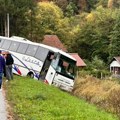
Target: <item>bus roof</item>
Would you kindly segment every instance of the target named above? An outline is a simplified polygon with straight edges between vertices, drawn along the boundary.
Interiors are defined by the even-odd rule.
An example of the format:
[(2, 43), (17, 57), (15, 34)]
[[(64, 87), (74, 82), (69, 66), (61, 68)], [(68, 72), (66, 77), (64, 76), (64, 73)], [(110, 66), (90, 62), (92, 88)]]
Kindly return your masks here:
[(72, 57), (72, 56), (65, 52), (57, 48), (53, 47), (40, 43), (33, 42), (24, 38), (15, 36), (13, 37), (8, 37), (0, 36), (1, 39), (11, 40), (12, 41), (16, 41), (24, 43), (27, 43), (33, 45), (37, 45), (45, 48), (57, 53), (59, 53), (75, 61), (76, 61), (76, 59)]

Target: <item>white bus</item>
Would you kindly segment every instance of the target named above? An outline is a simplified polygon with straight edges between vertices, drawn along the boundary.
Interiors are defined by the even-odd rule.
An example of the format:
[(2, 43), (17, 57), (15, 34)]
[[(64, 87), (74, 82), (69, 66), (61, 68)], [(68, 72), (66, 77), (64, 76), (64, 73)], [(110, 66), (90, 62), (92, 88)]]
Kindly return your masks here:
[(52, 84), (62, 89), (67, 91), (71, 91), (73, 87), (74, 84), (75, 74), (76, 61), (72, 56), (65, 52), (56, 48), (48, 46), (43, 44), (32, 42), (26, 39), (17, 37), (9, 37), (11, 38), (0, 36), (0, 50), (5, 51), (9, 51), (13, 57), (14, 61), (13, 69), (13, 73), (23, 76), (29, 76), (39, 80), (42, 80), (47, 83), (51, 85)]

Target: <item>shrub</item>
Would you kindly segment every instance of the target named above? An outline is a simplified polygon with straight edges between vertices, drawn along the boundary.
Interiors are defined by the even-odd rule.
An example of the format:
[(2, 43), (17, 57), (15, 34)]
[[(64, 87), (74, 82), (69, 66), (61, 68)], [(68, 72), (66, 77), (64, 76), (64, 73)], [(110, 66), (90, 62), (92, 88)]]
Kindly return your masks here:
[(120, 94), (119, 96), (120, 92), (120, 86), (116, 86), (112, 88), (109, 92), (109, 94), (106, 101), (107, 101), (108, 107), (109, 108), (108, 111), (115, 113), (120, 117)]
[(120, 83), (119, 85), (118, 81), (106, 80), (100, 80), (95, 78), (91, 76), (87, 76), (86, 78), (80, 78), (76, 80), (73, 91), (73, 94), (79, 97), (80, 98), (82, 98), (93, 104), (95, 104), (100, 107), (105, 109), (106, 111), (117, 114), (119, 117), (120, 115), (120, 95), (119, 97), (120, 89)]

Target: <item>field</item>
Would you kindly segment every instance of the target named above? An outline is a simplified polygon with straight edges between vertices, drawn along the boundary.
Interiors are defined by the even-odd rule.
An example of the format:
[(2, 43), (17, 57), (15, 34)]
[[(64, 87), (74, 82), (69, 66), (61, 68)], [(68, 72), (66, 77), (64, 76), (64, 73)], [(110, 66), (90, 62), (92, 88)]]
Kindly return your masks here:
[(104, 110), (101, 110), (92, 105), (89, 104), (82, 100), (81, 100), (74, 96), (69, 93), (64, 92), (53, 86), (50, 86), (39, 81), (24, 77), (15, 76), (13, 80), (6, 83), (4, 81), (4, 87), (6, 91), (6, 94), (8, 102), (10, 105), (14, 119), (15, 120), (117, 120), (117, 117), (105, 112)]

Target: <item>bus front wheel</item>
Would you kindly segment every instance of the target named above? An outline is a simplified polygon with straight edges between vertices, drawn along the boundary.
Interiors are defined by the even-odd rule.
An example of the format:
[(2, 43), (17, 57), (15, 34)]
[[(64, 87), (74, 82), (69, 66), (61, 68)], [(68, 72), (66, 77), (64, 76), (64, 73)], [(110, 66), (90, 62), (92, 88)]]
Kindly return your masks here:
[(34, 78), (34, 76), (33, 72), (29, 72), (27, 75), (28, 77), (33, 78)]

